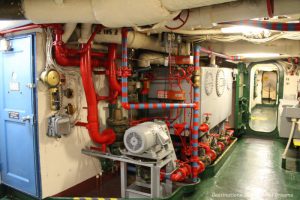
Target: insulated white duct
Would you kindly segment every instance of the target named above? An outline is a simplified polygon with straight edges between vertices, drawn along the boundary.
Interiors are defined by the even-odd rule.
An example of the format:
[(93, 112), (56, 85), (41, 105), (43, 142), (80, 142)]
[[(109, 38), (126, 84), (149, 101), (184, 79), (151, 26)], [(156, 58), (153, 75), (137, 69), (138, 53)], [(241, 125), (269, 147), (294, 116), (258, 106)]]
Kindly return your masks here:
[[(129, 48), (140, 49), (146, 49), (154, 51), (165, 52), (165, 49), (161, 44), (158, 38), (155, 38), (142, 33), (134, 32), (130, 31), (128, 34), (128, 46)], [(122, 37), (121, 34), (121, 30), (119, 29), (115, 29), (115, 30), (104, 32), (106, 31), (103, 31), (95, 36), (94, 42), (98, 43), (112, 43), (121, 44)]]
[(68, 23), (64, 25), (64, 32), (62, 36), (62, 39), (65, 44), (69, 39), (74, 31), (77, 25), (77, 23)]
[(92, 24), (90, 23), (85, 23), (81, 25), (81, 30), (80, 34), (81, 34), (79, 41), (79, 43), (86, 43), (90, 37), (92, 33)]
[[(161, 42), (159, 38), (150, 36), (147, 35), (142, 33), (130, 31), (128, 34), (128, 46), (129, 48), (140, 49), (145, 49), (158, 52), (162, 52), (166, 53), (168, 51), (165, 47)], [(98, 43), (112, 43), (121, 44), (122, 37), (121, 36), (121, 30), (119, 29), (113, 29), (109, 31), (103, 31), (95, 36), (94, 42)], [(182, 44), (182, 47), (180, 51), (180, 55), (189, 55), (190, 53), (190, 46), (187, 44)]]
[(159, 23), (170, 20), (177, 16), (182, 9), (187, 9), (232, 1), (234, 0), (155, 0), (65, 0), (60, 2), (52, 0), (23, 0), (23, 9), (25, 13), (25, 17), (36, 23), (91, 23), (102, 24), (108, 27), (128, 27), (148, 25)]
[(167, 62), (166, 57), (165, 55), (157, 53), (144, 53), (140, 55), (138, 59), (138, 66), (141, 67), (148, 67), (152, 64), (163, 65)]
[[(268, 17), (267, 5), (265, 0), (244, 0), (240, 1), (235, 1), (233, 2), (204, 7), (191, 9), (189, 14), (189, 18), (187, 22), (181, 29), (207, 28), (212, 28), (214, 23), (243, 20), (251, 19), (256, 18)], [(300, 13), (300, 6), (299, 0), (274, 0), (274, 16), (285, 15), (292, 15)], [(174, 22), (170, 23), (174, 28), (182, 23), (178, 19), (178, 25), (174, 24)]]

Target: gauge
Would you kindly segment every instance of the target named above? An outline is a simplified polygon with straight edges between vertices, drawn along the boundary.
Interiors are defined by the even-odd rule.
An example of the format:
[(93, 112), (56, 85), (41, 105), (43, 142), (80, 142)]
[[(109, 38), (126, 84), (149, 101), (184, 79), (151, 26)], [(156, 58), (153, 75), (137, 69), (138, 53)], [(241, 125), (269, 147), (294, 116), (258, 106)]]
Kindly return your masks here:
[(226, 85), (225, 75), (223, 70), (221, 69), (220, 68), (217, 72), (216, 77), (216, 91), (218, 96), (222, 96), (222, 95), (224, 92)]
[(212, 93), (214, 85), (213, 76), (214, 75), (210, 72), (208, 70), (205, 74), (205, 84), (204, 82), (205, 86), (205, 91), (207, 96), (208, 96)]

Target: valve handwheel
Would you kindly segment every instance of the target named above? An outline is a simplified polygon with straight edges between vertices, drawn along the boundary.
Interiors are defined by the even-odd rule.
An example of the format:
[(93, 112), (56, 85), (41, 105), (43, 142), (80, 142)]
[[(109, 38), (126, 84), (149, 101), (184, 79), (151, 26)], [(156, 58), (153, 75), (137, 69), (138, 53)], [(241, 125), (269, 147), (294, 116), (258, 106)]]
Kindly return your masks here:
[(165, 27), (170, 30), (175, 30), (179, 29), (184, 26), (187, 22), (189, 18), (190, 11), (188, 10), (184, 10), (180, 12), (179, 15), (176, 16), (173, 20), (173, 22), (177, 23), (175, 22), (179, 21), (182, 23), (178, 26), (174, 27), (168, 26), (166, 25)]

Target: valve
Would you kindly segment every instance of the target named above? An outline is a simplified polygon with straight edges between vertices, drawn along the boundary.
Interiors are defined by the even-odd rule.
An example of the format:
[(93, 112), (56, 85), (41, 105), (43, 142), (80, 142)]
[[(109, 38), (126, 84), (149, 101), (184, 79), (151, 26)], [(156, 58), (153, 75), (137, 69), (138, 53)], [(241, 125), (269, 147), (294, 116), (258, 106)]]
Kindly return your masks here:
[(178, 135), (182, 135), (180, 134), (184, 131), (186, 124), (187, 123), (183, 123), (179, 124), (175, 124), (174, 127), (174, 131), (175, 135), (180, 136)]
[(208, 123), (209, 119), (212, 114), (210, 113), (205, 113), (203, 114), (205, 117), (205, 122)]
[(200, 131), (205, 133), (209, 131), (209, 127), (207, 123), (202, 123), (199, 128)]
[[(183, 164), (173, 173), (172, 174), (170, 177), (170, 179), (174, 182), (180, 182), (185, 180), (191, 173), (191, 166), (187, 164)], [(202, 168), (201, 169), (202, 171)]]

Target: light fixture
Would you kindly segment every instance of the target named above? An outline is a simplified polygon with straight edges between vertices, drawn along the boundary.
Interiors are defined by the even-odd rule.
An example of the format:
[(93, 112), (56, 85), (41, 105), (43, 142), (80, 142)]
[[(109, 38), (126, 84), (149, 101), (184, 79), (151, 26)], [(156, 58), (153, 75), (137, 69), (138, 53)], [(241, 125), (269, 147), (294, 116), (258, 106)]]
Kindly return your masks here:
[(237, 54), (237, 56), (244, 58), (271, 58), (278, 57), (282, 54), (276, 53), (240, 53), (242, 54)]
[(12, 28), (25, 25), (28, 24), (29, 24), (32, 22), (28, 20), (0, 20), (0, 31), (6, 30)]
[(263, 35), (264, 37), (268, 37), (272, 34), (271, 33), (269, 30), (257, 27), (249, 26), (240, 25), (236, 26), (233, 26), (229, 27), (221, 28), (221, 32), (223, 33), (230, 34), (239, 33), (247, 36), (254, 35)]

